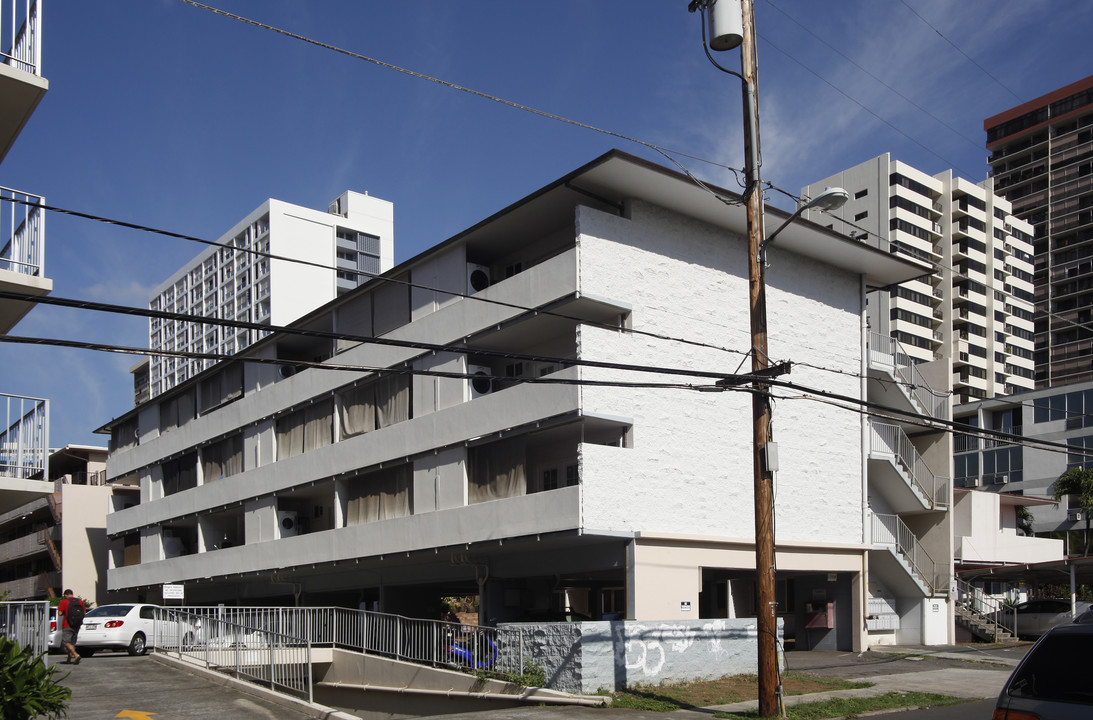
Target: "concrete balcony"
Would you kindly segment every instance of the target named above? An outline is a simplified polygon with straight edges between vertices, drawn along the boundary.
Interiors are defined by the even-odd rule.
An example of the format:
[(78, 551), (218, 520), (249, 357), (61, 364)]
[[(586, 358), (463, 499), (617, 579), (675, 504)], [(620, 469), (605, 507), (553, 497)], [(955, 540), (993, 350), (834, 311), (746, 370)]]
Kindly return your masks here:
[(899, 426), (873, 422), (870, 428), (869, 473), (870, 489), (878, 492), (893, 510), (902, 514), (928, 511), (947, 508), (949, 479), (935, 475), (926, 464), (904, 431)]
[(36, 0), (0, 0), (0, 96), (3, 100), (0, 104), (0, 162), (4, 158), (48, 89), (48, 83), (41, 75), (41, 3)]
[[(45, 277), (44, 270), (45, 213), (42, 207), (44, 198), (0, 186), (0, 291), (32, 296), (47, 295), (52, 289), (52, 281)], [(32, 300), (0, 298), (0, 333), (8, 333), (34, 305)]]
[(0, 395), (0, 408), (9, 423), (6, 428), (0, 428), (0, 514), (6, 513), (30, 502), (44, 498), (55, 490), (54, 483), (45, 480), (45, 472), (48, 455), (48, 400), (10, 395)]

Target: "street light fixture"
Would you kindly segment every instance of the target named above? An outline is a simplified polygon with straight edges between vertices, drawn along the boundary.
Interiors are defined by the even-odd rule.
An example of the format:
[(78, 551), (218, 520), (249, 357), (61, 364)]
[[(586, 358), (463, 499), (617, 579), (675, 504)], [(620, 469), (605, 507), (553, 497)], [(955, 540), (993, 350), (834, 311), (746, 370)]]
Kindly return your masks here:
[(772, 242), (777, 235), (805, 212), (816, 207), (825, 211), (831, 211), (841, 208), (849, 198), (849, 193), (841, 187), (829, 187), (800, 207), (760, 244), (760, 253), (764, 252), (767, 245)]

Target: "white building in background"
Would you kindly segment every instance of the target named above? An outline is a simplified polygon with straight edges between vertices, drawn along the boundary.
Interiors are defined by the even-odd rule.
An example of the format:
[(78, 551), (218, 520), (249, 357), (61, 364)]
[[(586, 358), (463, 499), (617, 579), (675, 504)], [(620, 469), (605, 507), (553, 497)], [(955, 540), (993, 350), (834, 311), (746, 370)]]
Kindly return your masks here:
[[(738, 368), (750, 338), (744, 207), (729, 205), (680, 174), (615, 150), (298, 320), (293, 326), (375, 337), (384, 343), (363, 343), (279, 333), (260, 340), (235, 359), (209, 368), (100, 428), (111, 435), (110, 480), (140, 487), (140, 503), (109, 516), (110, 590), (159, 601), (162, 583), (183, 583), (188, 603), (291, 603), (373, 607), (406, 615), (438, 618), (445, 595), (479, 595), (483, 622), (549, 618), (566, 611), (639, 620), (755, 617), (751, 395), (638, 386), (633, 382), (707, 385)], [(947, 433), (917, 434), (912, 442), (897, 424), (875, 425), (855, 410), (784, 398), (773, 415), (780, 467), (776, 492), (778, 609), (788, 639), (801, 648), (862, 649), (875, 639), (866, 631), (875, 580), (886, 609), (883, 641), (951, 643), (951, 489), (945, 477), (904, 470), (952, 455)], [(803, 221), (786, 228), (768, 254), (769, 347), (772, 358), (796, 360), (791, 379), (802, 385), (948, 418), (947, 397), (921, 391), (927, 377), (948, 381), (948, 364), (907, 365), (890, 338), (867, 332), (865, 289), (901, 283), (930, 271), (926, 265)], [(287, 373), (250, 357), (291, 363), (304, 356), (362, 370), (307, 368)], [(700, 376), (627, 371), (617, 364), (677, 368)], [(787, 215), (768, 208), (772, 223)]]
[(915, 362), (952, 359), (954, 404), (1027, 390), (1034, 386), (1033, 261), (1032, 225), (1012, 215), (1010, 202), (993, 193), (990, 179), (978, 184), (953, 176), (950, 170), (931, 177), (885, 154), (803, 188), (802, 195), (814, 196), (828, 186), (841, 186), (850, 193), (850, 201), (833, 213), (835, 220), (822, 220), (839, 232), (881, 240), (883, 247), (938, 265), (935, 273), (870, 294), (869, 317), (872, 329), (896, 339)]
[[(325, 213), (273, 199), (268, 200), (219, 238), (219, 247), (211, 246), (153, 290), (149, 302), (149, 309), (267, 325), (285, 325), (393, 266), (393, 207), (390, 202), (349, 190), (332, 202)], [(180, 351), (233, 355), (267, 334), (263, 331), (156, 318), (149, 322), (149, 347), (154, 351)], [(147, 384), (149, 397), (157, 396), (214, 364), (213, 360), (151, 356), (147, 368), (134, 367), (137, 384)]]

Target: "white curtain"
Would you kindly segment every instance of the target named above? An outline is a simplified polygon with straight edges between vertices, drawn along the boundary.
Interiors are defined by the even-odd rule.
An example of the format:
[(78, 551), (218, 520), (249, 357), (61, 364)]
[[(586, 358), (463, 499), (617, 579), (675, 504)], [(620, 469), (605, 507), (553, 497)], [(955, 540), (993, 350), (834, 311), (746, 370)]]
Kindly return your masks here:
[(408, 464), (358, 477), (349, 481), (349, 496), (346, 520), (347, 525), (354, 525), (407, 516), (411, 515), (412, 475), (412, 467)]
[(375, 430), (375, 388), (373, 384), (367, 383), (349, 389), (339, 393), (340, 437), (344, 439)]
[(473, 448), (470, 455), (471, 463), (468, 486), (468, 499), (471, 504), (526, 494), (527, 488), (526, 469), (526, 438), (520, 437)]

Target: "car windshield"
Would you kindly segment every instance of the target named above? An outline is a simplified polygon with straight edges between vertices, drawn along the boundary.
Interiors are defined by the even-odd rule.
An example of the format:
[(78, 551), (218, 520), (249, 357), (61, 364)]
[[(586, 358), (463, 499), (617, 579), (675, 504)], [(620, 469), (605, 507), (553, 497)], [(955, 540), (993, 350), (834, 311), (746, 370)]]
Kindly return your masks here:
[(87, 613), (85, 617), (107, 616), (124, 616), (132, 609), (133, 605), (126, 605), (116, 604), (114, 605), (107, 605), (98, 607), (91, 610)]

